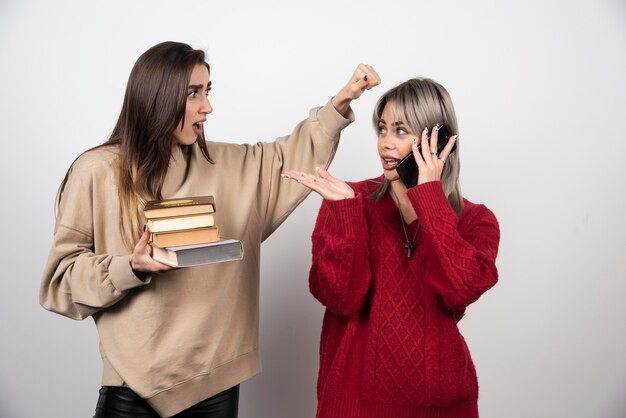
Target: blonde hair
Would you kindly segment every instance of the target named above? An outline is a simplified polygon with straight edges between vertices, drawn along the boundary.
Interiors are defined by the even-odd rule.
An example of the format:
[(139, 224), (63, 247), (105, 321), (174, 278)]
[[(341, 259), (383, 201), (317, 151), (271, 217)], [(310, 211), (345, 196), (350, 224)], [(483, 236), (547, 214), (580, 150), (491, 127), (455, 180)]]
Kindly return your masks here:
[[(430, 129), (437, 124), (446, 124), (451, 134), (457, 134), (456, 150), (447, 157), (441, 179), (444, 191), (452, 207), (459, 214), (463, 208), (463, 199), (460, 188), (459, 180), (460, 168), (458, 132), (458, 125), (453, 105), (449, 94), (443, 86), (428, 78), (414, 78), (400, 84), (383, 94), (378, 101), (373, 112), (373, 119), (374, 129), (378, 128), (385, 106), (392, 101), (395, 105), (395, 112), (398, 118), (404, 122), (412, 131), (417, 133), (421, 132), (426, 128)], [(370, 195), (371, 199), (377, 201), (387, 192), (390, 182), (385, 178), (380, 186)]]

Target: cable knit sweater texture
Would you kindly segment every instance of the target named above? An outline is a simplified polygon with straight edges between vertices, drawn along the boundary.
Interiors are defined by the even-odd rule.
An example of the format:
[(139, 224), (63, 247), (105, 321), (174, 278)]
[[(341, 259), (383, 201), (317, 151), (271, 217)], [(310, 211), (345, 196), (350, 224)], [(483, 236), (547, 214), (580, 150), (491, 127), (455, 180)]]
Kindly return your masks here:
[(402, 418), (408, 417), (433, 418), (477, 417), (478, 384), (475, 369), (465, 342), (457, 326), (467, 307), (497, 282), (496, 258), (500, 234), (497, 220), (488, 208), (465, 200), (463, 212), (458, 216), (452, 209), (439, 182), (429, 182), (409, 189), (408, 196), (419, 218), (406, 228), (410, 239), (416, 234), (414, 255), (407, 259), (404, 234), (398, 209), (388, 193), (377, 203), (366, 197), (381, 183), (383, 177), (351, 184), (357, 195), (351, 200), (323, 201), (313, 235), (313, 262), (310, 273), (310, 289), (314, 296), (326, 306), (321, 338), (317, 417)]

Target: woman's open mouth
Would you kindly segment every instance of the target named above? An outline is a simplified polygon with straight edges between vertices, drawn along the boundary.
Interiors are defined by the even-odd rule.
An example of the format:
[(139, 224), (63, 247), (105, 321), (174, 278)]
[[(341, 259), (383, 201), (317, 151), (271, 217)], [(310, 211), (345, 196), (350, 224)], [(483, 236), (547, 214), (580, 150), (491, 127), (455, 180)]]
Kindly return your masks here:
[(201, 123), (194, 123), (192, 126), (194, 131), (197, 135), (201, 135), (203, 132), (203, 124)]
[(395, 158), (385, 158), (381, 157), (381, 159), (382, 165), (384, 170), (394, 170), (400, 160)]

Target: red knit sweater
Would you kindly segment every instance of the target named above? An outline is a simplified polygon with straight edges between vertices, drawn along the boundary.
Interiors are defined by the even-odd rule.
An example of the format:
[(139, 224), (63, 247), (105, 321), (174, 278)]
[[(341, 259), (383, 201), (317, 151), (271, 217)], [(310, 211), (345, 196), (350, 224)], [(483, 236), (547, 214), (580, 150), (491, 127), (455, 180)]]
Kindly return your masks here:
[(406, 227), (410, 239), (417, 232), (414, 255), (408, 260), (399, 211), (388, 193), (377, 203), (366, 198), (382, 179), (350, 184), (358, 195), (353, 199), (323, 202), (313, 234), (313, 262), (310, 273), (310, 289), (314, 296), (326, 306), (321, 338), (317, 418), (368, 418), (456, 418), (477, 417), (478, 384), (475, 369), (465, 342), (456, 325), (466, 307), (497, 282), (495, 262), (499, 240), (499, 226), (493, 213), (484, 206), (465, 201), (461, 216), (456, 215), (444, 194), (440, 182), (431, 182), (409, 189), (409, 197), (419, 219)]

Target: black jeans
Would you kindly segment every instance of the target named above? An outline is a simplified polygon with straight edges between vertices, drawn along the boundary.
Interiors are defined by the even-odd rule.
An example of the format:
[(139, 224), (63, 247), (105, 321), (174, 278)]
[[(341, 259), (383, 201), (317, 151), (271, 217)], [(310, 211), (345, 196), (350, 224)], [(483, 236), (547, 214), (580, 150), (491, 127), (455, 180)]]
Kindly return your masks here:
[[(159, 418), (159, 416), (150, 406), (147, 402), (127, 387), (105, 386), (100, 389), (100, 393), (96, 408), (96, 412), (94, 418)], [(174, 416), (176, 418), (237, 418), (238, 412), (239, 384), (212, 397), (198, 403)]]

